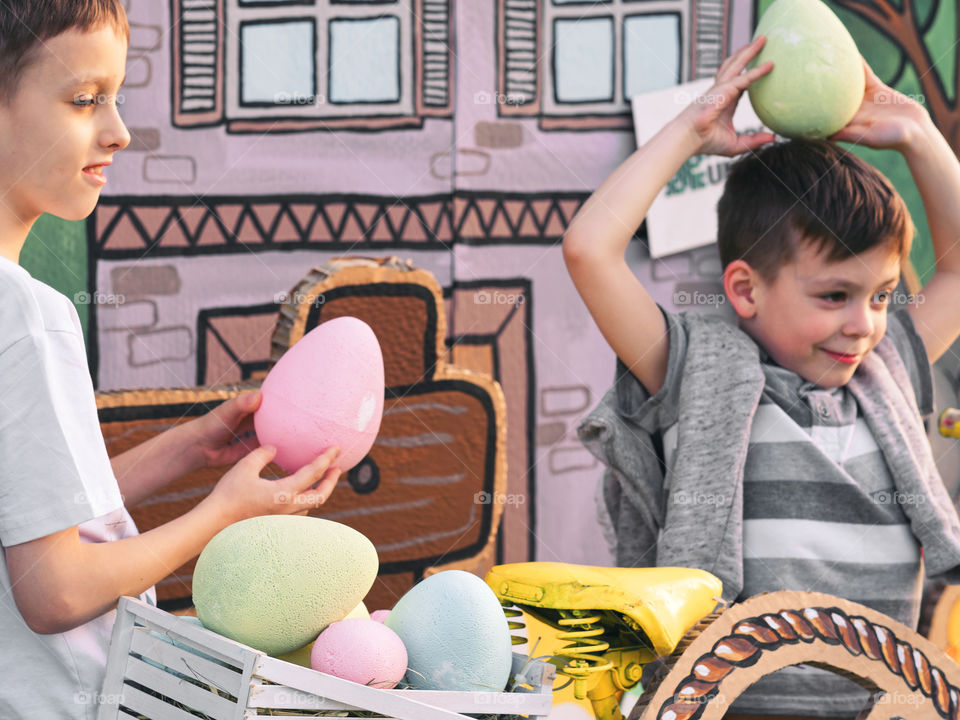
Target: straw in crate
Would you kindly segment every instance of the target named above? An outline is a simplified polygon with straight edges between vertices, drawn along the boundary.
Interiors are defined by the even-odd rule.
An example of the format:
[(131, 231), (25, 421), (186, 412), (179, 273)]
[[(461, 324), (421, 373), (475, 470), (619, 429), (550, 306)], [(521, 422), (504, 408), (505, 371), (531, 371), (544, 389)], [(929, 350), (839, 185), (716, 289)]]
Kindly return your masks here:
[(214, 720), (237, 720), (277, 715), (359, 717), (379, 716), (401, 720), (472, 720), (461, 713), (500, 716), (527, 716), (533, 720), (549, 715), (555, 666), (514, 654), (510, 692), (460, 692), (413, 690), (382, 690), (355, 683), (276, 659), (130, 597), (124, 597), (119, 600), (97, 720), (193, 720), (198, 717)]

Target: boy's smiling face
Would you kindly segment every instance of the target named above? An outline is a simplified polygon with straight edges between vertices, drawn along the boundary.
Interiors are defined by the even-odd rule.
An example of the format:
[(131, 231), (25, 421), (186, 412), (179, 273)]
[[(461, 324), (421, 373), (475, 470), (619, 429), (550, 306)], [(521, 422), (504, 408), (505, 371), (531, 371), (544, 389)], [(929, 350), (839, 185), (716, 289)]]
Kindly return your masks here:
[(800, 242), (793, 261), (782, 266), (773, 282), (756, 281), (753, 317), (741, 318), (741, 325), (769, 354), (780, 365), (795, 372), (808, 381), (826, 388), (842, 386), (850, 380), (863, 358), (879, 343), (885, 332), (889, 299), (898, 282), (900, 270), (900, 257), (885, 244), (838, 262), (826, 262), (826, 251), (818, 252), (812, 244)]
[(70, 220), (80, 220), (91, 213), (106, 182), (104, 167), (112, 161), (114, 153), (128, 145), (131, 138), (117, 111), (116, 98), (125, 75), (127, 42), (112, 26), (106, 25), (90, 31), (69, 30), (42, 43), (21, 77), (16, 93), (6, 104), (0, 102), (0, 127), (4, 140), (0, 148), (0, 212), (13, 214), (24, 223), (45, 212)]

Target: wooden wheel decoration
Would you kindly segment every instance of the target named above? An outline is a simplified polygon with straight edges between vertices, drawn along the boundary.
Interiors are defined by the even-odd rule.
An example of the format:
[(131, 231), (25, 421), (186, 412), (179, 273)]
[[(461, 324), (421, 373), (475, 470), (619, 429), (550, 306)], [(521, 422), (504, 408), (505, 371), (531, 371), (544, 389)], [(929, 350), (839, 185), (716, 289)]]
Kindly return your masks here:
[(858, 717), (864, 720), (960, 719), (960, 667), (930, 641), (904, 625), (870, 608), (832, 596), (818, 593), (783, 591), (756, 596), (727, 610), (697, 636), (676, 659), (675, 664), (656, 686), (651, 686), (630, 715), (631, 720), (721, 720), (732, 702), (759, 678), (787, 666), (806, 662), (851, 678), (872, 692), (870, 702)]

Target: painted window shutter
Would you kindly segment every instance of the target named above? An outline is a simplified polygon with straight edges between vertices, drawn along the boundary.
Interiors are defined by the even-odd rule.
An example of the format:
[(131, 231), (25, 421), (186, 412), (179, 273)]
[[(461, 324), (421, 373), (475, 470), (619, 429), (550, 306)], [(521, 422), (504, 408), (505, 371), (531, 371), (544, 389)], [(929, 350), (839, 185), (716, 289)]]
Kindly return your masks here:
[(181, 127), (191, 127), (217, 125), (223, 123), (223, 67), (224, 63), (223, 40), (223, 0), (174, 0), (171, 4), (174, 28), (173, 39), (172, 79), (173, 125)]
[(538, 68), (538, 59), (540, 51), (538, 0), (498, 0), (497, 27), (498, 50), (497, 55), (497, 68), (499, 100), (496, 104), (500, 115), (537, 115), (540, 111), (540, 80)]
[(418, 65), (416, 97), (418, 114), (422, 116), (450, 116), (452, 110), (453, 46), (452, 33), (452, 0), (420, 0), (416, 16), (420, 20), (416, 32), (417, 61)]
[(714, 77), (727, 53), (726, 19), (729, 15), (729, 0), (697, 0), (692, 3), (694, 37), (691, 46), (691, 79)]

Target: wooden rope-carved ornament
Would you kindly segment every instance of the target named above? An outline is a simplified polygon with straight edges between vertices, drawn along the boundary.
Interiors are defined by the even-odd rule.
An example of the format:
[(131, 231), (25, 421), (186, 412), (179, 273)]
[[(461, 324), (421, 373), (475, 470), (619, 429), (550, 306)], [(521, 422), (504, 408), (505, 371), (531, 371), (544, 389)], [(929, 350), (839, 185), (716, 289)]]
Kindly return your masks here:
[(631, 720), (720, 720), (735, 699), (759, 678), (787, 666), (806, 663), (849, 677), (873, 693), (860, 718), (868, 720), (960, 719), (960, 666), (925, 638), (890, 617), (858, 604), (820, 593), (784, 591), (756, 596), (725, 611), (692, 641), (657, 685), (651, 686), (631, 713)]

